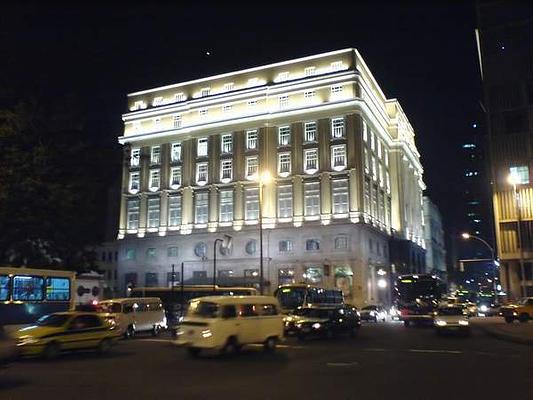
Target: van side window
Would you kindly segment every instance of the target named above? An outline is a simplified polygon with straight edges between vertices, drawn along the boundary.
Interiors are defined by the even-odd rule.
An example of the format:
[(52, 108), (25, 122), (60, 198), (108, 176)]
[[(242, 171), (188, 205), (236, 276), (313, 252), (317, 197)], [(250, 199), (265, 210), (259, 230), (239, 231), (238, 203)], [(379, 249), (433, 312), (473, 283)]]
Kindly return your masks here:
[(235, 318), (237, 315), (235, 306), (231, 305), (227, 305), (222, 308), (222, 318)]
[(276, 315), (278, 314), (276, 306), (272, 304), (265, 304), (260, 306), (262, 315)]
[(252, 304), (242, 304), (244, 305), (240, 305), (239, 316), (244, 317), (258, 316), (257, 308), (257, 306)]

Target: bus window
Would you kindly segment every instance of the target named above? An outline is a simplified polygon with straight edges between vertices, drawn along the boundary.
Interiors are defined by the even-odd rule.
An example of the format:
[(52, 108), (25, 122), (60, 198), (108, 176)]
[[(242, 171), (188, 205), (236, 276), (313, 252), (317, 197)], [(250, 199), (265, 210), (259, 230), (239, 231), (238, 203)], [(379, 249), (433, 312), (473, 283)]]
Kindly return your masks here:
[(70, 281), (68, 278), (64, 278), (48, 277), (46, 280), (46, 300), (53, 301), (66, 301), (70, 300)]
[(8, 275), (0, 275), (0, 301), (5, 301), (9, 300), (9, 281), (10, 279)]
[(36, 276), (25, 276), (17, 275), (13, 277), (13, 301), (42, 301), (44, 298), (44, 278)]

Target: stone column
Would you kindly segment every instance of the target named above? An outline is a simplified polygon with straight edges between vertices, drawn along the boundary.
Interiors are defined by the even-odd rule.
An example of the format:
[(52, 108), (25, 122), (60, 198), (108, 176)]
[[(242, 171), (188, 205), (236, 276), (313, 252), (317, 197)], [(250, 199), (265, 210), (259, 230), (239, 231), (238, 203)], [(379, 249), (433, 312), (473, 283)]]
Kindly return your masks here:
[(303, 187), (303, 178), (299, 175), (293, 176), (293, 220), (295, 226), (301, 226), (303, 221), (304, 210)]
[(182, 234), (186, 234), (191, 233), (194, 222), (194, 212), (193, 195), (193, 191), (191, 187), (184, 187), (182, 194), (182, 224), (180, 229)]
[(244, 206), (243, 191), (243, 187), (242, 183), (236, 183), (234, 190), (234, 218), (233, 225), (235, 230), (241, 230), (244, 222)]
[(161, 192), (160, 201), (160, 223), (159, 232), (161, 236), (165, 235), (167, 230), (168, 220), (168, 193), (167, 191), (163, 191)]
[(119, 225), (119, 229), (117, 238), (119, 239), (123, 239), (125, 235), (127, 227), (127, 199), (126, 195), (122, 194), (121, 196), (120, 205)]
[(320, 193), (321, 199), (320, 203), (321, 209), (321, 218), (322, 224), (326, 225), (330, 223), (331, 219), (332, 206), (331, 197), (331, 180), (329, 172), (322, 172), (320, 175)]
[(139, 220), (138, 237), (144, 237), (146, 231), (147, 217), (147, 195), (144, 193), (140, 195)]
[(216, 186), (212, 185), (209, 190), (209, 217), (208, 230), (211, 232), (215, 232), (218, 226), (218, 218), (219, 214), (218, 201), (218, 189)]

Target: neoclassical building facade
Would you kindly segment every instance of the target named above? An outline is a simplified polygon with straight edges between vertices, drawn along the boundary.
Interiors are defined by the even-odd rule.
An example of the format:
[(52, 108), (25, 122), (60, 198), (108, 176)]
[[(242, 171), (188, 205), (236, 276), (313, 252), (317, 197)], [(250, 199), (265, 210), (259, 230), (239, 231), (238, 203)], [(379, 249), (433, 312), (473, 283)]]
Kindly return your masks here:
[[(414, 131), (397, 100), (386, 98), (357, 50), (346, 49), (128, 94), (128, 112), (123, 115), (124, 133), (118, 140), (124, 147), (123, 183), (118, 240), (119, 253), (118, 270), (120, 286), (167, 286), (171, 280), (171, 268), (184, 264), (184, 276), (174, 279), (206, 284), (212, 280), (214, 240), (229, 234), (234, 240), (229, 251), (217, 249), (217, 278), (219, 282), (238, 285), (257, 283), (259, 274), (259, 215), (262, 210), (264, 282), (267, 292), (272, 292), (281, 283), (300, 282), (342, 288), (348, 300), (360, 305), (386, 300), (391, 286), (379, 281), (391, 274), (389, 243), (393, 238), (410, 241), (414, 245), (424, 248), (422, 193), (424, 188), (422, 168), (414, 140)], [(269, 174), (272, 179), (260, 185), (258, 177)]]

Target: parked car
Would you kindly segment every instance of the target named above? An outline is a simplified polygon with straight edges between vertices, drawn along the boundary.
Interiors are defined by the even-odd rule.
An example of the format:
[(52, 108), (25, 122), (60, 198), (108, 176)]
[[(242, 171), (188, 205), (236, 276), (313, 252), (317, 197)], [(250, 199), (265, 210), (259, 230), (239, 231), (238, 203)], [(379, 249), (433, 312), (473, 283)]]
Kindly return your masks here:
[(285, 322), (285, 331), (287, 335), (292, 335), (297, 336), (299, 340), (304, 340), (309, 337), (325, 337), (330, 338), (338, 334), (348, 334), (353, 337), (356, 336), (361, 325), (361, 320), (356, 308), (350, 305), (337, 305), (339, 306), (316, 307), (304, 307), (297, 309), (291, 317), (291, 320)]
[(277, 299), (271, 296), (207, 296), (191, 300), (186, 314), (178, 329), (176, 344), (186, 347), (190, 355), (195, 357), (205, 350), (214, 350), (227, 355), (231, 355), (238, 352), (243, 345), (252, 344), (263, 344), (265, 351), (274, 351), (278, 342), (283, 339), (283, 319)]
[(377, 305), (369, 305), (361, 308), (360, 314), (361, 320), (366, 321), (372, 321), (376, 322), (381, 321), (386, 321), (387, 313), (385, 309), (381, 306)]
[(16, 341), (10, 337), (9, 337), (2, 326), (0, 326), (0, 369), (7, 367), (10, 363), (16, 359), (18, 353), (17, 350)]
[(42, 356), (48, 359), (56, 358), (60, 352), (81, 349), (96, 349), (103, 354), (108, 352), (119, 337), (120, 333), (114, 324), (108, 322), (98, 314), (83, 312), (62, 312), (47, 315), (42, 317), (33, 325), (17, 330), (14, 335), (17, 341), (17, 346), (21, 355), (34, 356)]
[(450, 333), (458, 333), (466, 335), (470, 335), (470, 328), (468, 318), (463, 307), (455, 306), (449, 306), (447, 307), (439, 307), (434, 318), (434, 324), (437, 334)]
[(527, 297), (520, 302), (516, 305), (511, 305), (506, 307), (502, 307), (502, 313), (506, 322), (511, 323), (515, 320), (517, 320), (524, 323), (533, 318), (533, 297)]

